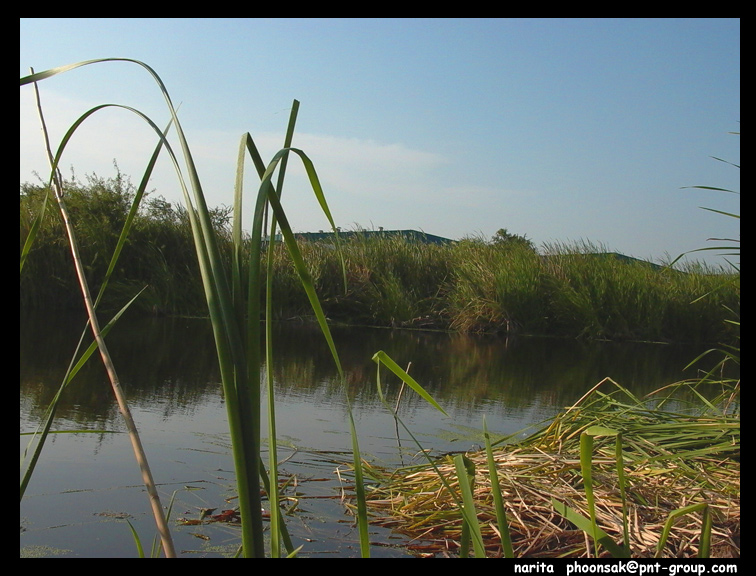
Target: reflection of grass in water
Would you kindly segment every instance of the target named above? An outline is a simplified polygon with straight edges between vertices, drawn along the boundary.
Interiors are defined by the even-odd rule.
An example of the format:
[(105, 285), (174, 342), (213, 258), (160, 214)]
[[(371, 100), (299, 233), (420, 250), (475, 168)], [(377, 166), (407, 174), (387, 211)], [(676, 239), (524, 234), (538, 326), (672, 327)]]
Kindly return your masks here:
[(46, 558), (71, 553), (71, 550), (54, 548), (49, 546), (39, 545), (34, 545), (30, 546), (25, 546), (20, 548), (20, 558)]

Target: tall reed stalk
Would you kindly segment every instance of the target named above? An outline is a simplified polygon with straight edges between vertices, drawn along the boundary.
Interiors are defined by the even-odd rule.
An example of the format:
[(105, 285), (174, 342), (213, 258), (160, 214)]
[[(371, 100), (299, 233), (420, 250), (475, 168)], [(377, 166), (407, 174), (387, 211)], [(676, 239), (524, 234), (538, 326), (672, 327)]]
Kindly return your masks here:
[(47, 152), (51, 167), (51, 184), (64, 224), (73, 258), (74, 265), (79, 282), (90, 325), (120, 411), (123, 417), (137, 462), (140, 468), (143, 480), (149, 496), (150, 503), (166, 556), (175, 558), (176, 554), (171, 536), (152, 474), (137, 428), (124, 394), (113, 362), (103, 336), (80, 256), (75, 232), (65, 203), (63, 186), (57, 166), (57, 157), (54, 161), (50, 147), (48, 134), (41, 105), (37, 83), (34, 81), (34, 89)]
[[(229, 424), (236, 475), (241, 524), (242, 551), (245, 557), (261, 557), (265, 555), (261, 489), (265, 490), (271, 502), (272, 534), (271, 556), (277, 556), (282, 542), (290, 555), (295, 554), (278, 509), (275, 422), (272, 369), (272, 331), (260, 329), (261, 301), (264, 287), (261, 262), (266, 251), (263, 241), (268, 208), (272, 211), (271, 239), (279, 226), (292, 262), (339, 370), (342, 374), (339, 358), (311, 278), (280, 202), (286, 163), (290, 152), (299, 157), (306, 171), (312, 190), (333, 230), (337, 231), (312, 162), (302, 150), (290, 147), (299, 103), (295, 100), (284, 145), (266, 166), (249, 133), (242, 136), (239, 154), (234, 199), (234, 221), (230, 278), (226, 272), (219, 241), (187, 140), (166, 87), (152, 68), (138, 60), (113, 58), (90, 60), (34, 74), (21, 79), (21, 85), (34, 83), (81, 66), (118, 61), (139, 65), (151, 75), (164, 97), (178, 140), (189, 185), (185, 181), (177, 156), (165, 136), (150, 119), (137, 110), (124, 106), (147, 122), (158, 135), (159, 144), (148, 171), (152, 169), (159, 150), (164, 147), (175, 167), (184, 196), (215, 341)], [(248, 153), (261, 181), (253, 209), (252, 231), (248, 242), (243, 237), (241, 227), (243, 171)], [(266, 471), (261, 456), (261, 346), (263, 336), (266, 344), (269, 428), (270, 471)], [(66, 144), (78, 126), (92, 114), (109, 105), (102, 105), (87, 112), (68, 130), (53, 160), (51, 172), (54, 176)], [(360, 524), (363, 555), (368, 555), (365, 518)], [(271, 321), (272, 291), (268, 280), (266, 318)], [(271, 246), (268, 250), (267, 276), (270, 280), (273, 253)], [(22, 264), (29, 252), (33, 236), (27, 240), (22, 253)], [(248, 262), (248, 277), (245, 285), (241, 275), (245, 258)], [(355, 460), (359, 463), (359, 453), (355, 435)], [(278, 167), (277, 187), (271, 181)], [(174, 552), (166, 545), (166, 554)]]

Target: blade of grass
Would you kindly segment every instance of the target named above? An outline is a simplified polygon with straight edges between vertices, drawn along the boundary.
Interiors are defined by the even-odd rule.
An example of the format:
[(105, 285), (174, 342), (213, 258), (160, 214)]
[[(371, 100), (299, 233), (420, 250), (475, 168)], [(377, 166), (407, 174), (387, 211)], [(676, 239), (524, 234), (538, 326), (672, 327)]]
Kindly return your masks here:
[[(552, 498), (551, 502), (555, 510), (563, 517), (574, 524), (577, 528), (589, 534), (593, 532), (593, 522), (582, 515), (556, 499)], [(595, 533), (597, 540), (595, 541), (608, 551), (613, 557), (618, 558), (625, 557), (625, 551), (613, 541), (611, 537), (599, 527), (596, 527)]]
[(144, 552), (139, 535), (134, 527), (128, 519), (125, 519), (129, 527), (137, 549), (137, 554), (139, 558), (145, 558)]
[[(128, 431), (135, 457), (140, 467), (158, 529), (161, 535), (165, 551), (167, 557), (176, 557), (171, 536), (166, 523), (159, 497), (139, 434), (124, 395), (113, 363), (101, 332), (81, 260), (74, 230), (65, 203), (62, 182), (59, 177), (48, 149), (48, 156), (51, 166), (51, 173), (55, 194), (63, 220), (66, 231), (90, 325), (121, 413), (124, 419)], [(35, 83), (35, 92), (39, 103), (39, 94)], [(44, 120), (42, 115), (41, 120), (44, 128)]]
[(498, 527), (501, 537), (503, 554), (505, 558), (514, 558), (514, 554), (511, 539), (510, 532), (505, 509), (503, 504), (501, 491), (489, 433), (486, 424), (486, 420), (484, 415), (483, 422), (483, 426), (485, 441), (485, 445), (489, 475), (496, 513)]
[(702, 551), (705, 547), (708, 554), (708, 543), (710, 540), (711, 523), (709, 518), (707, 518), (708, 507), (708, 503), (697, 503), (672, 511), (669, 515), (666, 521), (657, 546), (655, 557), (657, 558), (661, 557), (662, 552), (665, 546), (673, 524), (681, 516), (694, 513), (700, 511), (704, 511), (704, 519), (702, 522), (702, 530), (701, 539), (702, 545), (700, 548)]
[(623, 546), (628, 557), (630, 556), (630, 542), (628, 520), (628, 510), (626, 488), (626, 478), (624, 469), (623, 446), (622, 434), (617, 432), (615, 444), (616, 466), (620, 490), (623, 518)]
[[(271, 507), (271, 557), (280, 557), (279, 524), (279, 515), (272, 512), (279, 509), (277, 445), (275, 406), (275, 392), (273, 370), (273, 285), (274, 241), (277, 224), (275, 214), (271, 221), (268, 248), (266, 279), (266, 310), (265, 314), (266, 344), (266, 363), (268, 406), (268, 417), (269, 475), (275, 480), (272, 484), (272, 491), (268, 493), (269, 502)], [(294, 99), (284, 143), (284, 148), (290, 147), (293, 137), (294, 128), (299, 107), (299, 102)], [(288, 159), (288, 153), (282, 157), (279, 167), (277, 189), (279, 197), (282, 195), (286, 166)]]
[(591, 465), (593, 440), (590, 434), (583, 432), (580, 437), (580, 456), (581, 470), (588, 509), (590, 514), (591, 528), (590, 534), (594, 542), (596, 555), (598, 556), (598, 544), (594, 494), (592, 480), (592, 469)]
[[(455, 467), (459, 481), (459, 484), (463, 502), (462, 511), (464, 524), (468, 527), (470, 538), (472, 541), (476, 558), (485, 558), (486, 554), (479, 523), (477, 517), (472, 488), (475, 481), (475, 466), (473, 462), (462, 454), (458, 454), (454, 458)], [(462, 552), (466, 555), (467, 546), (463, 546)]]
[[(449, 416), (440, 405), (424, 390), (422, 386), (418, 383), (408, 374), (392, 359), (384, 351), (379, 351), (374, 354), (372, 360), (378, 364), (383, 364), (432, 406), (446, 416)], [(383, 393), (379, 384), (378, 391), (382, 400), (383, 398)]]
[(352, 442), (352, 449), (355, 479), (355, 491), (357, 499), (357, 518), (360, 540), (361, 558), (370, 558), (370, 546), (368, 529), (366, 495), (365, 493), (361, 454), (359, 446), (358, 438), (350, 402), (347, 394), (347, 402), (350, 427), (350, 431)]
[[(605, 544), (605, 540), (600, 540), (598, 527), (596, 521), (596, 515), (595, 500), (593, 488), (592, 469), (593, 438), (604, 436), (618, 436), (618, 431), (606, 427), (593, 425), (582, 432), (580, 438), (580, 460), (585, 494), (591, 522), (591, 534), (596, 547), (596, 553), (598, 557), (598, 547)], [(621, 486), (621, 492), (623, 496), (624, 538), (625, 547), (622, 553), (625, 557), (629, 552), (627, 545), (627, 530), (624, 501), (624, 477), (623, 472), (619, 470)], [(621, 442), (615, 444), (618, 455), (618, 468), (621, 463)]]

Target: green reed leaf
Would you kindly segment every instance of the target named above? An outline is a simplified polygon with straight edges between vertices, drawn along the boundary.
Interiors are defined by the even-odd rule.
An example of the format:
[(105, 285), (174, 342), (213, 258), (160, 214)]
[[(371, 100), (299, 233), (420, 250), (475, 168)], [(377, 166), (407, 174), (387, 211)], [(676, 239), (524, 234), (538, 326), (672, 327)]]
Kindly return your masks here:
[(492, 446), (489, 433), (487, 428), (485, 416), (483, 417), (483, 428), (485, 440), (485, 445), (489, 475), (499, 531), (501, 537), (503, 554), (505, 558), (514, 558), (514, 554), (506, 512), (503, 502), (496, 464), (493, 454)]
[[(475, 553), (475, 558), (485, 558), (486, 556), (482, 535), (476, 512), (472, 488), (475, 482), (475, 465), (470, 459), (461, 454), (454, 456), (454, 462), (459, 482), (460, 491), (462, 495), (462, 507), (463, 521), (469, 531)], [(467, 554), (467, 546), (463, 544), (461, 552), (461, 556), (465, 557)]]
[[(385, 366), (432, 406), (445, 415), (448, 416), (444, 409), (434, 400), (430, 394), (426, 392), (422, 386), (418, 383), (393, 360), (383, 351), (378, 351), (372, 356), (373, 361), (380, 365), (381, 363)], [(379, 386), (379, 393), (383, 399), (382, 391)]]

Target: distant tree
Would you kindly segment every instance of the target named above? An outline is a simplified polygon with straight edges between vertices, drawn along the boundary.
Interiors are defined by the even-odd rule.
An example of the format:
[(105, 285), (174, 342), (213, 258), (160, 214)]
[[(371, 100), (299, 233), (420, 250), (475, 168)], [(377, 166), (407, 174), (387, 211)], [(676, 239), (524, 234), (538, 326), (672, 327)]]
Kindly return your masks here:
[(491, 240), (491, 243), (495, 245), (521, 246), (526, 247), (534, 251), (536, 250), (534, 243), (524, 235), (520, 235), (511, 233), (505, 228), (503, 228), (498, 230)]

